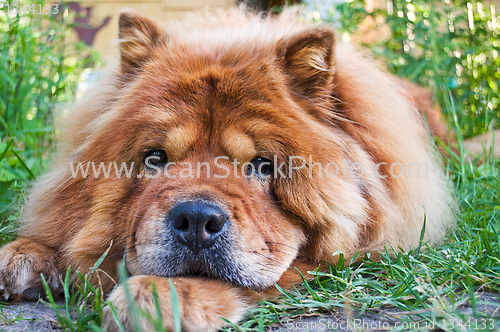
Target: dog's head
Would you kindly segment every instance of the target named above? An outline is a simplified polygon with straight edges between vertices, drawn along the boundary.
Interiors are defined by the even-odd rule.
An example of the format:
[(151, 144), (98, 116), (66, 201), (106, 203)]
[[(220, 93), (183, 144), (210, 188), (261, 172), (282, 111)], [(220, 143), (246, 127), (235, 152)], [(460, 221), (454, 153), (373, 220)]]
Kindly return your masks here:
[[(348, 250), (355, 244), (358, 230), (355, 222), (366, 214), (366, 189), (362, 181), (332, 168), (335, 177), (319, 176), (320, 166), (313, 167), (312, 163), (340, 163), (351, 159), (354, 148), (345, 145), (349, 139), (333, 122), (330, 114), (334, 99), (331, 95), (334, 87), (334, 32), (327, 27), (311, 27), (271, 31), (273, 21), (267, 25), (248, 22), (245, 28), (230, 28), (167, 32), (153, 21), (126, 10), (120, 15), (119, 30), (121, 63), (117, 79), (119, 90), (107, 103), (107, 109), (91, 124), (92, 132), (75, 155), (81, 160), (116, 163), (117, 168), (133, 166), (132, 176), (117, 176), (115, 171), (109, 177), (77, 188), (92, 188), (92, 199), (97, 203), (92, 206), (90, 219), (113, 220), (113, 234), (125, 243), (128, 269), (134, 274), (148, 274), (168, 277), (198, 275), (221, 279), (253, 289), (262, 289), (273, 285), (298, 255), (320, 255), (317, 243), (328, 241), (331, 247)], [(74, 240), (70, 246), (76, 249), (80, 242)]]

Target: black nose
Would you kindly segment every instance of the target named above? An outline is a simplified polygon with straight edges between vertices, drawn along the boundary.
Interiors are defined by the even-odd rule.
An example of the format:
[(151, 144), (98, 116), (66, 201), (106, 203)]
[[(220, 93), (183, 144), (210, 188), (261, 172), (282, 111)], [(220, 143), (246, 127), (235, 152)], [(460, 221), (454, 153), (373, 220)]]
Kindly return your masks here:
[(196, 255), (201, 249), (211, 247), (222, 232), (227, 219), (227, 215), (221, 207), (213, 204), (201, 201), (188, 201), (177, 204), (173, 207), (170, 213), (170, 219), (175, 233), (179, 242), (191, 249)]

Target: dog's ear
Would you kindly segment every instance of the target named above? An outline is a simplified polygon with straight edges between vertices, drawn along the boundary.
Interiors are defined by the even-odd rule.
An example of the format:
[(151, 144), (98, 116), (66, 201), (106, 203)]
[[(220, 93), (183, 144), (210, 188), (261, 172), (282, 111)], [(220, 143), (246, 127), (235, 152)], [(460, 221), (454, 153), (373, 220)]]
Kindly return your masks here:
[(278, 42), (278, 60), (280, 64), (289, 78), (291, 88), (301, 95), (310, 98), (325, 90), (330, 90), (333, 80), (334, 70), (334, 66), (333, 62), (334, 54), (335, 34), (333, 30), (327, 27), (316, 27), (284, 38)]
[(126, 9), (120, 12), (119, 21), (119, 46), (121, 61), (121, 69), (124, 74), (130, 73), (132, 74), (139, 71), (143, 65), (149, 58), (153, 50), (163, 44), (166, 39), (166, 34), (162, 27), (153, 20), (141, 15), (133, 10)]

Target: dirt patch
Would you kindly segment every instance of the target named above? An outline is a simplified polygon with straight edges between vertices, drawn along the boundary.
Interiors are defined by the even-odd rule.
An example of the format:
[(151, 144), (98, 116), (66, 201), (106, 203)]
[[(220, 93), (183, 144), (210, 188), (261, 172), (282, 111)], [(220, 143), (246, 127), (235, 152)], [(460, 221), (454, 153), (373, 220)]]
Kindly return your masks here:
[[(284, 321), (282, 325), (277, 325), (268, 328), (268, 331), (276, 332), (295, 331), (304, 332), (308, 331), (323, 332), (335, 330), (339, 331), (363, 331), (367, 330), (384, 331), (392, 329), (399, 323), (399, 328), (405, 330), (412, 330), (416, 326), (401, 326), (403, 321), (409, 322), (410, 315), (392, 308), (367, 312), (362, 315), (354, 311), (347, 314), (344, 310), (329, 313), (322, 316), (317, 315), (311, 316), (302, 316)], [(57, 320), (56, 314), (49, 305), (39, 302), (22, 302), (24, 303), (3, 306), (0, 312), (0, 331), (29, 331), (38, 332), (63, 331)], [(500, 295), (486, 293), (479, 296), (477, 300), (477, 310), (487, 316), (500, 318)], [(469, 304), (465, 304), (458, 308), (462, 314), (472, 316), (472, 309)], [(494, 330), (500, 326), (500, 319), (493, 319), (485, 321), (487, 325), (494, 324)], [(419, 329), (426, 330), (432, 330), (433, 326), (422, 322)], [(479, 326), (481, 321), (477, 319)]]
[(57, 317), (54, 311), (49, 305), (39, 302), (24, 302), (16, 304), (7, 305), (0, 307), (0, 331), (27, 331), (40, 332), (59, 331), (63, 331), (57, 320)]

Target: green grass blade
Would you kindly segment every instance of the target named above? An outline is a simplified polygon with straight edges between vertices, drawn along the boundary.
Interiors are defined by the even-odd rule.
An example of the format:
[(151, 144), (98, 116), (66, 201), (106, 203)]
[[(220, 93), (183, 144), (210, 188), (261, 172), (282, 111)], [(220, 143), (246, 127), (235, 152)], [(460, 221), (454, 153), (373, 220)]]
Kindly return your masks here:
[(181, 332), (181, 323), (179, 305), (179, 301), (177, 292), (175, 287), (171, 279), (168, 279), (170, 289), (172, 308), (173, 317), (174, 325), (174, 332)]

